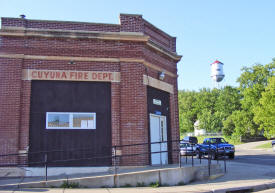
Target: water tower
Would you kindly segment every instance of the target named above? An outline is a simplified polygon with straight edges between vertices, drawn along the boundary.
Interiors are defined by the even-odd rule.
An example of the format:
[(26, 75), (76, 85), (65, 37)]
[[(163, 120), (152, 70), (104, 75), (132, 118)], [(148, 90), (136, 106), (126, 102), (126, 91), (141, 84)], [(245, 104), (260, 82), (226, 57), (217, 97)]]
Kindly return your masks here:
[(213, 80), (215, 84), (215, 86), (219, 84), (218, 83), (222, 81), (225, 75), (224, 76), (223, 69), (223, 63), (217, 60), (211, 64), (211, 77)]

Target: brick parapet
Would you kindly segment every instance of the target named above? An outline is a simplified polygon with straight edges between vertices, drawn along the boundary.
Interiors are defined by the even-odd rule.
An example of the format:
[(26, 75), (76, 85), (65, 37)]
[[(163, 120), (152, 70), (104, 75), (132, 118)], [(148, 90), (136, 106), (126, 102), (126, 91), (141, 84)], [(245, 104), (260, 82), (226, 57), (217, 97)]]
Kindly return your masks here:
[(94, 31), (102, 31), (119, 32), (120, 30), (120, 25), (114, 24), (91, 23), (87, 22), (81, 22), (63, 21), (59, 21), (39, 20), (33, 20), (18, 18), (7, 18), (3, 17), (1, 18), (2, 24), (2, 28), (3, 26), (8, 27), (18, 27), (31, 28), (48, 29), (52, 29), (73, 30)]
[(120, 22), (121, 28), (120, 26), (120, 31), (129, 32), (144, 32), (144, 21), (142, 17), (142, 15), (126, 14), (120, 14)]
[(175, 47), (176, 40), (175, 38), (169, 35), (142, 18), (142, 15), (126, 14), (120, 14), (120, 17), (121, 31), (134, 32), (141, 32), (145, 34), (146, 35), (150, 36), (150, 39), (157, 44), (173, 52), (176, 52), (176, 45)]
[(144, 34), (149, 36), (152, 41), (161, 46), (172, 52), (176, 52), (175, 41), (176, 41), (175, 38), (170, 36), (164, 32), (160, 30), (145, 20), (144, 25)]
[(2, 22), (2, 29), (6, 28), (13, 27), (28, 29), (40, 29), (65, 30), (69, 31), (70, 30), (98, 32), (128, 32), (132, 33), (135, 32), (139, 32), (149, 36), (152, 41), (164, 48), (172, 52), (176, 53), (176, 39), (154, 26), (150, 23), (143, 19), (142, 15), (120, 14), (120, 25), (114, 24), (92, 23), (82, 22), (60, 21), (33, 20), (18, 18), (1, 18)]

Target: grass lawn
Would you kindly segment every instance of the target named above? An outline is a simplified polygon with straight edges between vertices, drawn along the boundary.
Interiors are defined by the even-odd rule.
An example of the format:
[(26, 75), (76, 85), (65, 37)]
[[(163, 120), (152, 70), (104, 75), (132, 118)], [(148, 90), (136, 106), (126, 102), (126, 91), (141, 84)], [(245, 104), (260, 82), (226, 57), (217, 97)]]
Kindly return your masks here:
[(270, 142), (263, 144), (255, 147), (255, 148), (260, 149), (267, 149), (272, 148), (271, 142)]

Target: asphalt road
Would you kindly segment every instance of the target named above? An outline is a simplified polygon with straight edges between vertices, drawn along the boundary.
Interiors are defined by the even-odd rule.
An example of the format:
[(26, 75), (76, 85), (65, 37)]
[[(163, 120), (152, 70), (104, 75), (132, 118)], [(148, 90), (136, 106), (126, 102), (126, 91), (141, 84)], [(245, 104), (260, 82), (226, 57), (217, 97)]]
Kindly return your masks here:
[(247, 152), (245, 156), (244, 154), (239, 155), (236, 152), (236, 158), (235, 156), (234, 162), (238, 162), (250, 164), (257, 164), (266, 165), (275, 166), (275, 152), (268, 152), (255, 154), (251, 154), (251, 152)]
[(274, 189), (270, 189), (256, 192), (257, 193), (274, 193), (275, 191), (275, 187)]
[(257, 164), (269, 166), (275, 166), (275, 153), (271, 148), (269, 149), (257, 149), (254, 147), (248, 147), (244, 145), (240, 145), (242, 146), (236, 146), (236, 150), (234, 162), (238, 162), (250, 164)]
[[(235, 159), (230, 159), (226, 158), (227, 162), (239, 163), (250, 164), (254, 164), (266, 166), (270, 166), (274, 167), (275, 165), (275, 152), (271, 150), (273, 149), (272, 148), (268, 149), (260, 149), (254, 148), (257, 146), (266, 143), (270, 143), (270, 141), (263, 141), (259, 142), (253, 142), (245, 144), (235, 146), (236, 150), (235, 155)], [(182, 160), (182, 166), (187, 165), (191, 165), (191, 156), (188, 157), (188, 160), (186, 165), (185, 158), (183, 155)], [(203, 159), (202, 160), (202, 164), (206, 164), (207, 166), (207, 156)], [(199, 164), (199, 160), (194, 157), (194, 164), (197, 165)], [(220, 158), (221, 162), (224, 158)]]

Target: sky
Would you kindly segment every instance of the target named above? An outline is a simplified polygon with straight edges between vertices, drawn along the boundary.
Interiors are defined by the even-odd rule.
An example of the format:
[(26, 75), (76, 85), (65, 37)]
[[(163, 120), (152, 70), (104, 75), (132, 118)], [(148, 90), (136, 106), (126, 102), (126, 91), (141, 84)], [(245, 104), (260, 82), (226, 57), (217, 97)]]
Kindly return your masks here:
[(177, 37), (177, 53), (183, 57), (178, 64), (178, 86), (179, 90), (193, 90), (197, 91), (203, 88), (213, 88), (214, 84), (210, 76), (210, 64), (217, 59), (224, 64), (224, 71), (225, 77), (219, 86), (238, 86), (237, 79), (241, 73), (241, 68), (245, 66), (248, 67), (259, 63), (264, 64), (270, 63), (275, 56), (275, 0), (164, 0), (0, 0), (0, 17), (18, 17), (23, 13), (29, 19), (76, 21), (119, 24), (119, 13), (142, 14), (143, 18), (162, 30), (173, 36)]

